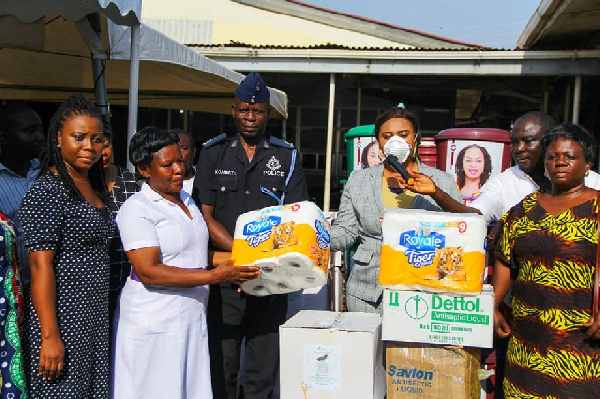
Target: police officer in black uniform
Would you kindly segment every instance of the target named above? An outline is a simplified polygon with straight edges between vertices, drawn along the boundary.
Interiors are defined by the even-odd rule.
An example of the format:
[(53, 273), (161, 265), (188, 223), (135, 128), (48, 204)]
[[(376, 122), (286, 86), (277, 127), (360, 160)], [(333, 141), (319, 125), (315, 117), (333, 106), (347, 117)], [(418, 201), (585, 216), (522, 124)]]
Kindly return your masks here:
[[(217, 250), (231, 251), (236, 220), (240, 214), (274, 205), (291, 203), (308, 199), (306, 181), (301, 165), (301, 156), (292, 145), (282, 140), (265, 135), (270, 112), (270, 96), (268, 88), (258, 73), (252, 71), (236, 90), (232, 113), (237, 131), (236, 136), (228, 138), (226, 133), (216, 137), (204, 144), (197, 167), (194, 185), (194, 192), (208, 226), (212, 244)], [(263, 399), (272, 397), (279, 367), (279, 339), (278, 328), (285, 320), (287, 308), (287, 295), (276, 295), (261, 297), (248, 295), (232, 284), (224, 283), (211, 286), (208, 309), (208, 324), (213, 397), (235, 399), (240, 361), (240, 351), (242, 339), (246, 339), (245, 383), (243, 387), (244, 399), (258, 398)]]

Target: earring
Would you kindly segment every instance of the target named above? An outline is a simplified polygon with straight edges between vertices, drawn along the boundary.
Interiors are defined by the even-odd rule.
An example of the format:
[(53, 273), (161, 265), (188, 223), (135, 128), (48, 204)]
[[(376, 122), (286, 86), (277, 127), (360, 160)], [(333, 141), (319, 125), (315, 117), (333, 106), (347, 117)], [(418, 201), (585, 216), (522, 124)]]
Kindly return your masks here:
[(586, 170), (585, 175), (586, 177), (589, 176), (589, 170)]
[(544, 177), (548, 178), (547, 177), (547, 173), (545, 172), (543, 173)]

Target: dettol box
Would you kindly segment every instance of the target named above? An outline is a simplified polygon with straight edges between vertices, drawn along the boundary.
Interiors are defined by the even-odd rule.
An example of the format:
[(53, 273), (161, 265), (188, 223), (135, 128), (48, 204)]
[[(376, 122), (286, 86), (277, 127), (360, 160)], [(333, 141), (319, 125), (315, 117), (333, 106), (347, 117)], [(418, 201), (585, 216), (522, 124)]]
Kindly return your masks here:
[(474, 296), (460, 296), (456, 294), (435, 294), (416, 291), (397, 291), (385, 290), (383, 294), (383, 311), (382, 340), (394, 341), (491, 348), (493, 344), (493, 326), (494, 296), (492, 286), (485, 284), (480, 295)]

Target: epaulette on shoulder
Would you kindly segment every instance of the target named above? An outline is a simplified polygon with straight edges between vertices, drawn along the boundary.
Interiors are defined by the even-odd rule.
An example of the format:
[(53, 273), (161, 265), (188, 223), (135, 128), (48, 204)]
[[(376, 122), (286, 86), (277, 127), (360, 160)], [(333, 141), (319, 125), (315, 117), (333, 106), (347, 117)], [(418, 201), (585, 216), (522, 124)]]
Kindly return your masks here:
[(215, 145), (223, 142), (227, 140), (227, 133), (223, 133), (203, 143), (202, 146), (204, 148), (209, 148)]
[(270, 144), (280, 147), (291, 149), (294, 149), (294, 145), (284, 140), (271, 136), (269, 142), (270, 140)]

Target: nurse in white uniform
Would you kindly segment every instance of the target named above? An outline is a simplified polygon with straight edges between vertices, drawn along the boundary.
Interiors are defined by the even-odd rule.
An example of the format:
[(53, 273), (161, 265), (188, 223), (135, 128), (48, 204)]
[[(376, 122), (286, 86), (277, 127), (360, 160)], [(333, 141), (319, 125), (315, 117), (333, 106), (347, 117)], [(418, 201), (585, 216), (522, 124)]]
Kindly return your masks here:
[[(164, 398), (199, 399), (212, 398), (206, 322), (206, 308), (210, 284), (226, 281), (240, 284), (260, 274), (255, 266), (234, 267), (228, 262), (229, 253), (208, 253), (208, 231), (202, 215), (190, 196), (181, 191), (184, 168), (178, 135), (153, 127), (140, 130), (133, 137), (130, 144), (130, 160), (137, 170), (146, 180), (140, 191), (127, 200), (118, 212), (117, 221), (124, 249), (133, 267), (132, 272), (122, 291), (116, 318), (117, 325), (112, 396), (116, 398)], [(211, 264), (219, 264), (214, 268), (209, 268), (209, 258)]]

